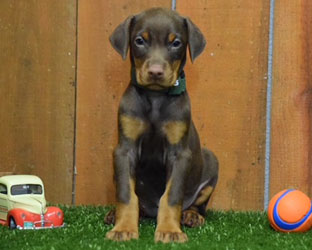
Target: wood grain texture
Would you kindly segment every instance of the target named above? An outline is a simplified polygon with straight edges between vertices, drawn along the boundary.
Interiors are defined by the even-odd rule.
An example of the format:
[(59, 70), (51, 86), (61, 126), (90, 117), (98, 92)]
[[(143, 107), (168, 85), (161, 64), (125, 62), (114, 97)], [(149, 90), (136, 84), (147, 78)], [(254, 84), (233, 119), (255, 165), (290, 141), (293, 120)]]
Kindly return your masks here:
[(271, 176), (271, 196), (285, 188), (297, 188), (311, 196), (312, 192), (311, 180), (312, 174), (311, 162), (312, 158), (312, 66), (312, 2), (307, 0), (290, 1), (290, 0), (285, 1), (277, 0), (275, 8), (275, 24), (274, 51), (273, 84), (272, 137)]
[(41, 177), (45, 184), (47, 201), (57, 203), (71, 203), (72, 181), (74, 124), (75, 62), (76, 4), (74, 0), (55, 1), (41, 0), (22, 0), (18, 1), (2, 0), (0, 4), (0, 60), (1, 64), (0, 73), (0, 172), (13, 172), (17, 174), (35, 174)]
[(255, 210), (263, 209), (265, 122), (265, 109), (267, 73), (267, 60), (269, 1), (228, 0), (214, 0), (208, 1), (198, 0), (196, 1), (177, 1), (177, 10), (182, 14), (191, 18), (199, 27), (206, 37), (207, 43), (205, 51), (192, 65), (189, 61), (186, 68), (187, 87), (192, 101), (193, 120), (199, 132), (202, 144), (215, 152), (220, 162), (220, 170), (219, 181), (210, 206), (216, 209)]
[(170, 7), (171, 1), (167, 0), (142, 1), (138, 0), (133, 1), (127, 0), (106, 1), (98, 0), (91, 1), (87, 0), (79, 0), (78, 23), (78, 94), (77, 133), (77, 168), (78, 172), (77, 179), (77, 204), (107, 204), (115, 201), (115, 191), (113, 183), (113, 171), (112, 156), (113, 150), (117, 143), (117, 113), (120, 98), (130, 80), (130, 65), (129, 60), (123, 62), (120, 55), (115, 52), (109, 43), (108, 37), (116, 27), (130, 15), (140, 12), (145, 9), (150, 7), (157, 6)]

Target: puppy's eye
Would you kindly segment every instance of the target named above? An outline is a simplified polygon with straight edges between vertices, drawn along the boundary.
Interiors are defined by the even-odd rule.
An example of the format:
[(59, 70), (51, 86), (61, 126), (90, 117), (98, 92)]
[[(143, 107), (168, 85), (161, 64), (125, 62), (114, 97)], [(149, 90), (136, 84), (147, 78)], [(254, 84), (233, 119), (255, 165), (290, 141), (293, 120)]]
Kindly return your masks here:
[(182, 43), (179, 39), (175, 39), (172, 43), (173, 44), (171, 44), (173, 48), (179, 48), (182, 44)]
[(140, 47), (141, 46), (143, 46), (145, 42), (143, 38), (141, 37), (137, 37), (135, 40), (135, 44)]

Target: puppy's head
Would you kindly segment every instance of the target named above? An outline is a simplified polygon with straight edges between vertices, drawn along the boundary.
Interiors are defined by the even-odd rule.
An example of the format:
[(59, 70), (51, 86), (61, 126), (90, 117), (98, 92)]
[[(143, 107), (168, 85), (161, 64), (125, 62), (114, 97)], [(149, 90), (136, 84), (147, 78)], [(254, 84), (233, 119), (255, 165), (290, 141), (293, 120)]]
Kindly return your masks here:
[(134, 68), (138, 84), (153, 90), (159, 90), (173, 86), (183, 68), (185, 63), (187, 46), (189, 50), (192, 62), (203, 50), (206, 43), (204, 38), (197, 26), (193, 24), (189, 18), (185, 18), (170, 10), (161, 8), (154, 8), (143, 12), (135, 16), (130, 16), (116, 28), (110, 38), (111, 44), (125, 60), (130, 46), (130, 55), (132, 64)]

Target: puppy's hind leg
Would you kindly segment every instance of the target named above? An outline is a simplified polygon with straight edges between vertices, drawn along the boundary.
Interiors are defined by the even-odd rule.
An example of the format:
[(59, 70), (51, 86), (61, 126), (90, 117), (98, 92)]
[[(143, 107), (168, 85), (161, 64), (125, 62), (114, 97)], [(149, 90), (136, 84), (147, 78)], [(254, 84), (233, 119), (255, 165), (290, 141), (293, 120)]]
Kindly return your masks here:
[(204, 217), (206, 214), (207, 209), (207, 205), (214, 190), (217, 183), (218, 177), (218, 162), (216, 156), (210, 151), (203, 147), (202, 151), (202, 155), (204, 163), (204, 166), (201, 182), (202, 183), (208, 182), (200, 191), (197, 197), (194, 202), (189, 209), (183, 211), (182, 215), (181, 224), (188, 227), (197, 227), (202, 225), (206, 222)]
[(199, 195), (195, 201), (195, 205), (199, 207), (199, 212), (203, 215), (205, 215), (207, 210), (207, 205), (213, 192), (215, 189), (218, 179), (219, 168), (219, 164), (217, 159), (216, 157), (212, 152), (205, 148), (202, 149), (202, 153), (204, 164), (204, 166), (201, 183), (208, 181), (207, 185), (200, 191)]

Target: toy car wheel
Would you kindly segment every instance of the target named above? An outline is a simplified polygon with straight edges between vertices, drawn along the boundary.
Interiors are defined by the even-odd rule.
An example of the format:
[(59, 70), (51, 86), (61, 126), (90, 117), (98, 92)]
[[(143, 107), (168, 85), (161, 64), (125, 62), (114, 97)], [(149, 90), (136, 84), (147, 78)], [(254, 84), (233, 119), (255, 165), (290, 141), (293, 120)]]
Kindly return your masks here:
[(16, 229), (17, 227), (16, 223), (13, 217), (11, 217), (9, 223), (9, 228), (12, 229)]

